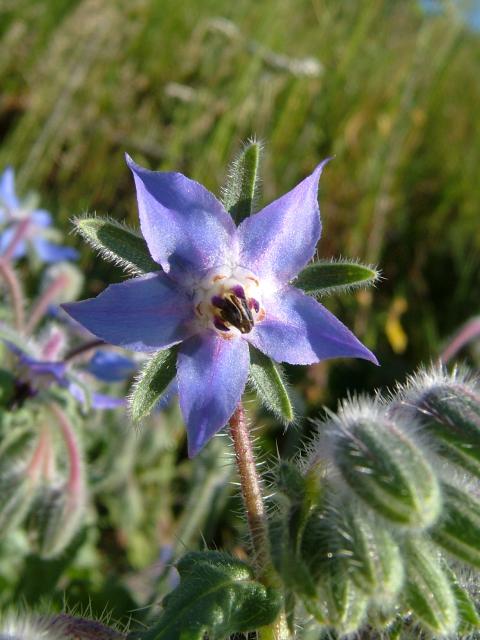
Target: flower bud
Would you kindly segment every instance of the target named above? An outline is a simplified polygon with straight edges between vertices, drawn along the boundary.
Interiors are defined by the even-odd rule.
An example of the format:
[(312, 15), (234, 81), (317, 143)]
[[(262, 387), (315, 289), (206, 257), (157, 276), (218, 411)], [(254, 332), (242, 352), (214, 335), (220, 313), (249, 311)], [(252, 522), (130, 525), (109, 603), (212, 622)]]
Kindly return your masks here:
[(71, 495), (67, 485), (63, 484), (43, 485), (37, 494), (29, 521), (29, 528), (35, 532), (35, 540), (38, 553), (42, 558), (51, 558), (62, 552), (69, 544), (79, 529), (84, 511), (84, 495)]
[(351, 402), (344, 405), (338, 416), (331, 421), (327, 436), (331, 449), (331, 453), (338, 475), (349, 489), (364, 501), (368, 506), (386, 519), (394, 523), (417, 529), (428, 527), (437, 519), (441, 505), (439, 485), (433, 469), (420, 445), (399, 422), (389, 419), (377, 404), (364, 402), (360, 403)]
[(394, 405), (394, 415), (403, 415), (417, 418), (423, 427), (433, 436), (439, 454), (480, 478), (480, 395), (476, 384), (461, 373), (456, 372), (452, 375), (447, 375), (441, 370), (433, 370), (416, 375), (407, 387), (400, 392), (398, 404)]

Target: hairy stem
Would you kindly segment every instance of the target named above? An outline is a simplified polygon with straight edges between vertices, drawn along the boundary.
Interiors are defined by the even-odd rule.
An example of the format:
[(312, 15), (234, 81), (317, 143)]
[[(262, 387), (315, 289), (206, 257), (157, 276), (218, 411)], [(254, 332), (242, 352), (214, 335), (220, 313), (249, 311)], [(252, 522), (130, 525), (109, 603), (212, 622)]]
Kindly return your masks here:
[(14, 270), (8, 261), (4, 260), (4, 258), (0, 258), (0, 274), (4, 281), (8, 289), (10, 295), (14, 316), (15, 326), (18, 332), (23, 332), (25, 319), (24, 316), (24, 300), (22, 288), (19, 280)]
[(70, 500), (75, 504), (83, 501), (84, 495), (84, 484), (83, 463), (75, 432), (69, 419), (57, 403), (50, 403), (49, 407), (56, 419), (66, 446), (69, 463), (69, 472), (67, 490)]
[(240, 478), (241, 489), (245, 507), (252, 545), (255, 555), (255, 559), (258, 571), (261, 577), (271, 572), (271, 564), (266, 514), (262, 494), (261, 481), (257, 473), (256, 464), (251, 436), (244, 409), (241, 402), (230, 419), (230, 431), (234, 446), (236, 463)]

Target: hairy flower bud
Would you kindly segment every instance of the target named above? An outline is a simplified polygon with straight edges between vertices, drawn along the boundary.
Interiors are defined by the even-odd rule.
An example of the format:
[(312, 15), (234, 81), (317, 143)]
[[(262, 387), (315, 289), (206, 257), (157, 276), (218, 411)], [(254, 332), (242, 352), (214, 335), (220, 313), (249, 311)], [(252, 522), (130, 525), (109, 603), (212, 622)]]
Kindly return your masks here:
[(428, 527), (437, 519), (441, 505), (441, 496), (436, 476), (424, 450), (405, 427), (387, 417), (385, 412), (378, 404), (366, 402), (348, 402), (343, 405), (338, 416), (333, 418), (327, 427), (326, 445), (329, 453), (329, 463), (333, 462), (336, 473), (331, 474), (332, 482), (342, 480), (345, 486), (364, 501), (373, 510), (391, 522), (416, 529)]
[(419, 420), (424, 429), (430, 433), (435, 440), (437, 453), (480, 478), (480, 394), (476, 382), (460, 371), (455, 371), (452, 376), (439, 369), (432, 369), (414, 376), (406, 387), (401, 389), (398, 395), (398, 402), (394, 404), (392, 411), (393, 415), (401, 415)]

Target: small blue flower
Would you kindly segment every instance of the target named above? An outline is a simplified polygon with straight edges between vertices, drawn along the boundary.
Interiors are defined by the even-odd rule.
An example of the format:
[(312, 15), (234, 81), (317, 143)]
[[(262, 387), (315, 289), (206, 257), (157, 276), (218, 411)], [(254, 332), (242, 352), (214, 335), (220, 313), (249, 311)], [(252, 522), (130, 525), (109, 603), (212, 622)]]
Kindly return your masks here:
[(187, 426), (190, 456), (196, 454), (215, 433), (225, 426), (242, 396), (249, 372), (249, 345), (254, 346), (276, 361), (294, 364), (309, 364), (333, 357), (359, 357), (377, 363), (375, 356), (338, 320), (320, 303), (289, 284), (313, 257), (321, 230), (317, 193), (319, 179), (324, 163), (292, 190), (240, 224), (238, 229), (220, 202), (200, 184), (178, 173), (152, 172), (126, 158), (135, 180), (142, 231), (153, 259), (159, 264), (159, 271), (110, 286), (96, 298), (63, 306), (68, 313), (95, 335), (110, 343), (138, 351), (154, 352), (178, 344), (177, 377), (180, 406)]
[(49, 237), (51, 233), (46, 229), (52, 225), (51, 215), (47, 210), (31, 208), (20, 201), (16, 194), (14, 171), (8, 166), (0, 177), (0, 225), (3, 229), (0, 233), (0, 256), (3, 254), (14, 238), (21, 223), (28, 219), (29, 223), (23, 236), (16, 245), (12, 257), (14, 259), (18, 259), (26, 255), (28, 242), (32, 247), (40, 261), (46, 263), (53, 263), (66, 260), (77, 260), (78, 252), (73, 248), (56, 244), (50, 241)]
[(87, 392), (85, 386), (70, 370), (69, 362), (44, 360), (41, 356), (38, 358), (6, 341), (7, 346), (17, 357), (17, 364), (18, 372), (16, 396), (13, 403), (20, 404), (29, 397), (34, 397), (41, 391), (49, 388), (54, 384), (67, 390), (80, 404), (99, 409), (113, 409), (126, 404), (123, 399), (95, 392)]

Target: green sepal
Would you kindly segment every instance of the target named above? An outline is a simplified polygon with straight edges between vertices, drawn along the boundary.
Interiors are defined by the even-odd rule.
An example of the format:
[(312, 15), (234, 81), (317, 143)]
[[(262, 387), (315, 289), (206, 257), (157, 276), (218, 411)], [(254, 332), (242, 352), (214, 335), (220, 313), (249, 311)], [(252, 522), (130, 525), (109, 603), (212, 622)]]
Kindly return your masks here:
[(250, 381), (259, 398), (266, 409), (270, 411), (284, 424), (288, 424), (294, 421), (295, 417), (293, 406), (289, 394), (288, 385), (281, 367), (261, 352), (253, 347), (250, 347)]
[(232, 163), (229, 169), (226, 184), (223, 190), (223, 203), (226, 209), (231, 215), (234, 221), (237, 225), (253, 213), (258, 188), (260, 159), (262, 147), (257, 141), (251, 141), (246, 144), (242, 150)]
[(253, 570), (246, 564), (224, 553), (210, 551), (208, 552), (189, 552), (176, 564), (180, 575), (180, 585), (163, 600), (163, 611), (158, 621), (148, 630), (138, 635), (144, 640), (201, 640), (206, 637), (212, 640), (227, 638), (231, 634), (256, 630), (260, 627), (271, 624), (276, 618), (280, 610), (281, 596), (277, 590), (267, 587), (255, 580)]
[(457, 636), (461, 637), (472, 634), (476, 631), (480, 631), (480, 616), (474, 601), (466, 589), (462, 587), (456, 575), (445, 562), (443, 568), (450, 581), (450, 584), (453, 591), (456, 603), (458, 616)]
[(391, 605), (403, 585), (404, 575), (404, 568), (400, 548), (388, 530), (363, 510), (346, 505), (339, 505), (338, 510), (338, 520), (337, 533), (338, 554), (342, 556), (342, 561), (346, 572), (361, 591), (371, 596), (377, 605)]
[(396, 425), (379, 413), (370, 417), (359, 417), (349, 425), (349, 429), (337, 433), (334, 454), (334, 458), (338, 469), (349, 488), (375, 511), (386, 519), (400, 525), (420, 529), (431, 525), (439, 515), (441, 504), (440, 487), (435, 473), (427, 458), (417, 443)]
[(456, 383), (450, 384), (439, 384), (427, 390), (414, 402), (414, 406), (418, 411), (418, 416), (426, 430), (430, 432), (435, 439), (438, 453), (476, 476), (480, 478), (480, 397), (465, 385)]
[(476, 568), (480, 568), (480, 502), (471, 495), (451, 485), (444, 483), (442, 487), (443, 499), (443, 505), (441, 518), (430, 531), (431, 536), (434, 541), (453, 555)]
[(341, 292), (355, 288), (368, 286), (374, 284), (378, 279), (380, 275), (378, 270), (373, 267), (346, 260), (336, 260), (334, 261), (320, 261), (310, 264), (299, 273), (293, 284), (296, 287), (311, 295), (323, 295)]
[(0, 538), (2, 538), (21, 524), (27, 515), (34, 498), (34, 484), (24, 470), (21, 470), (0, 476)]
[(141, 371), (135, 383), (129, 400), (132, 419), (136, 422), (149, 415), (176, 374), (176, 369), (177, 347), (172, 348), (160, 351), (153, 355)]
[(456, 598), (450, 579), (444, 570), (440, 558), (434, 549), (425, 539), (417, 538), (406, 538), (404, 548), (404, 556), (406, 563), (406, 583), (404, 594), (406, 606), (411, 610), (415, 620), (426, 630), (436, 636), (448, 636), (456, 630), (458, 622), (458, 616)]
[(152, 259), (146, 242), (140, 234), (117, 221), (110, 218), (96, 217), (80, 217), (73, 220), (76, 231), (82, 236), (87, 243), (100, 253), (103, 258), (125, 268), (129, 273), (139, 274), (157, 271), (161, 271), (161, 266)]

